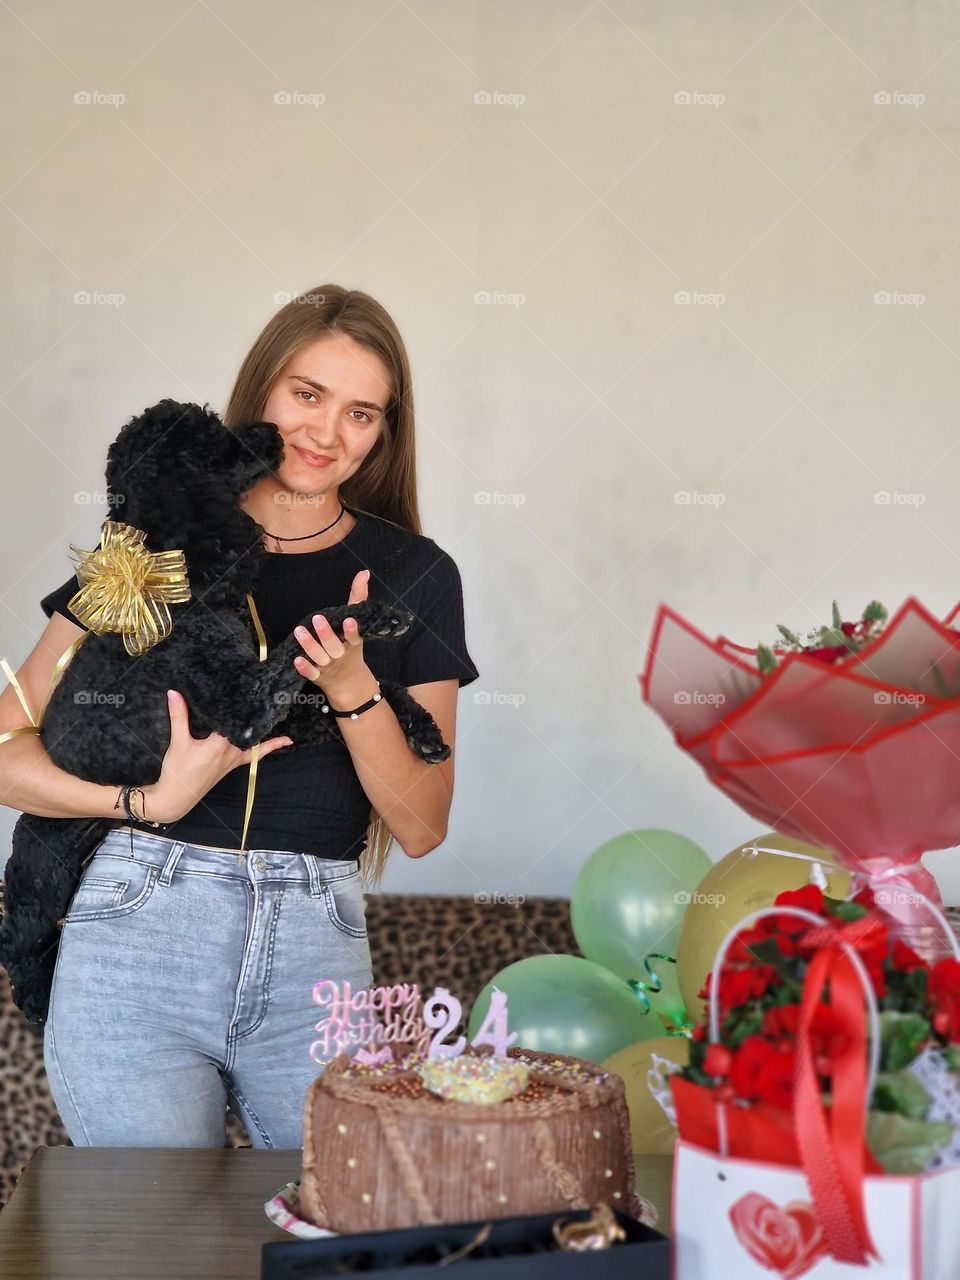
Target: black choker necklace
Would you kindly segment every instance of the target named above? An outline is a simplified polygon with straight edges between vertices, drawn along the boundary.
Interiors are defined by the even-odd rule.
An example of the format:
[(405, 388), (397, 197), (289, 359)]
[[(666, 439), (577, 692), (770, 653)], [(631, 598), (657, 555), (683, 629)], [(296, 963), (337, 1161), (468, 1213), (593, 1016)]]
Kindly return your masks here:
[[(297, 541), (308, 540), (316, 537), (334, 526), (342, 517), (346, 509), (341, 502), (341, 508), (338, 517), (328, 525), (312, 534), (295, 537), (282, 537), (268, 532), (264, 529), (264, 534), (269, 537), (280, 543), (288, 541)], [(282, 546), (280, 550), (282, 553)]]

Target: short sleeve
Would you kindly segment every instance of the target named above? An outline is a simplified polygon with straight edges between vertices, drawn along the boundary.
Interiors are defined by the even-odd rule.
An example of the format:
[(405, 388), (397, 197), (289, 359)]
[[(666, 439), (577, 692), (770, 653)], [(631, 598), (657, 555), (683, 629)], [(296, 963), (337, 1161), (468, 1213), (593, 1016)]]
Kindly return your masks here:
[(450, 555), (432, 543), (430, 565), (402, 600), (415, 615), (403, 655), (401, 682), (407, 688), (426, 682), (457, 678), (461, 688), (480, 677), (467, 649), (465, 638), (465, 621), (461, 579), (457, 565)]
[(75, 573), (67, 582), (41, 599), (41, 608), (48, 619), (56, 612), (61, 614), (76, 625), (87, 630), (83, 623), (79, 621), (68, 608), (68, 602), (80, 588), (80, 584)]

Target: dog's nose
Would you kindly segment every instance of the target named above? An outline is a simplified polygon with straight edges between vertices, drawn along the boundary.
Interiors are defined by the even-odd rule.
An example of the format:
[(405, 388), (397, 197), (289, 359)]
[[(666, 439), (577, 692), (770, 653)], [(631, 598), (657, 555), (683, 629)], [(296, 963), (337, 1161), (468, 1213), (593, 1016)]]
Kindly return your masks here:
[(282, 457), (283, 450), (282, 439), (276, 426), (268, 422), (257, 422), (242, 425), (233, 430), (239, 446), (239, 463), (243, 480), (253, 480), (276, 469)]

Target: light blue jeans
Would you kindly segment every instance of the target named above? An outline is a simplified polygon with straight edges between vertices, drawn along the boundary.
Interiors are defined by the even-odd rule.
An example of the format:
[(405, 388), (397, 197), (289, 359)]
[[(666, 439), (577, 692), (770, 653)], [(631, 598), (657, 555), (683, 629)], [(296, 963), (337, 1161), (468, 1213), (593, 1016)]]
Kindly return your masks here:
[(55, 1103), (74, 1146), (224, 1147), (227, 1100), (243, 1120), (254, 1148), (301, 1148), (305, 1091), (324, 1066), (309, 1054), (324, 1010), (313, 1003), (313, 985), (322, 978), (349, 981), (354, 992), (373, 983), (359, 864), (286, 851), (250, 850), (245, 855), (116, 827), (105, 838), (86, 867), (63, 924), (44, 1035), (44, 1063)]

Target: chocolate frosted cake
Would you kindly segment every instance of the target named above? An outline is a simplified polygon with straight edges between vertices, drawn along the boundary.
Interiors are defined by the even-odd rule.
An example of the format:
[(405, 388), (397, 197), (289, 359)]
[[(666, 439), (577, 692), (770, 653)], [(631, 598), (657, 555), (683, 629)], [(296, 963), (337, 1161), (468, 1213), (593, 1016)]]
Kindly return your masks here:
[(302, 1217), (340, 1234), (411, 1226), (570, 1210), (604, 1202), (640, 1218), (624, 1086), (620, 1077), (587, 1060), (512, 1047), (505, 1058), (493, 1058), (489, 1046), (469, 1046), (447, 1064), (392, 1044), (388, 1061), (368, 1066), (344, 1054), (334, 1058), (308, 1088), (303, 1114), (303, 1160), (299, 1194)]

